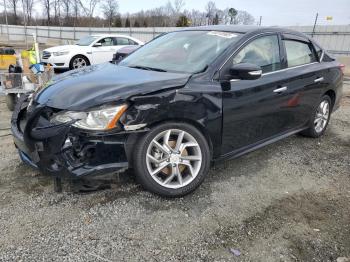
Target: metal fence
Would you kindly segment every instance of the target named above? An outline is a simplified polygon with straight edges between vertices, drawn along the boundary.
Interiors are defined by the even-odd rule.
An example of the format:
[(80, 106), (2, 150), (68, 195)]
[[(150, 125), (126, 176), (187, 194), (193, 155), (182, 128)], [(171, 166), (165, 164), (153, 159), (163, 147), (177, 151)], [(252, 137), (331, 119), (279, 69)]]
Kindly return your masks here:
[[(96, 34), (111, 33), (129, 35), (139, 39), (145, 42), (149, 41), (160, 34), (178, 29), (173, 27), (159, 27), (137, 28), (111, 28), (77, 27), (57, 27), (35, 26), (26, 26), (0, 25), (0, 40), (5, 43), (7, 40), (10, 44), (15, 42), (28, 43), (32, 41), (32, 35), (36, 34), (39, 42), (49, 45), (54, 45), (70, 43), (84, 36), (91, 34)], [(350, 25), (345, 25), (343, 26), (317, 26), (313, 33), (313, 26), (292, 26), (288, 28), (302, 32), (312, 36), (326, 49), (334, 54), (345, 55), (350, 55)]]

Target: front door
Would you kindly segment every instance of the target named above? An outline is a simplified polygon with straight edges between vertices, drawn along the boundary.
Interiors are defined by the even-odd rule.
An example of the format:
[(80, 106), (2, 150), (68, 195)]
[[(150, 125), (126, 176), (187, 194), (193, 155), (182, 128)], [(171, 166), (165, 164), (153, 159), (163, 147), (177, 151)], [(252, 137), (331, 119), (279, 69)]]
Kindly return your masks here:
[(223, 155), (235, 152), (243, 151), (249, 148), (275, 136), (286, 132), (294, 127), (294, 118), (293, 111), (289, 106), (290, 102), (293, 98), (294, 94), (288, 87), (282, 70), (285, 66), (283, 59), (283, 50), (280, 38), (278, 34), (270, 34), (257, 37), (248, 43), (232, 57), (222, 69), (220, 75), (225, 75), (225, 70), (229, 70), (233, 64), (242, 63), (250, 63), (255, 64), (261, 67), (263, 74), (261, 78), (256, 80), (238, 80), (232, 79), (223, 89), (223, 128), (222, 151)]
[(105, 37), (96, 42), (102, 45), (98, 46), (93, 46), (92, 49), (93, 64), (98, 64), (107, 62), (112, 61), (113, 57), (113, 54), (117, 52), (116, 51), (118, 48), (117, 41), (115, 37)]

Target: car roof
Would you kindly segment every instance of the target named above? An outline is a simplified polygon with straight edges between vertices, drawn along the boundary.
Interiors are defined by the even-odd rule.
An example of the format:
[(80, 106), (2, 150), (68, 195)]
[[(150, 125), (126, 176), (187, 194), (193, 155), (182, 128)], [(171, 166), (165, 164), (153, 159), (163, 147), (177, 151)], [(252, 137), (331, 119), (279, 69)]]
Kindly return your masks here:
[(90, 36), (97, 37), (122, 37), (133, 38), (129, 36), (128, 35), (116, 34), (115, 34), (93, 34)]
[(248, 33), (255, 33), (272, 32), (276, 32), (289, 33), (297, 35), (308, 38), (309, 37), (300, 32), (286, 28), (277, 27), (273, 26), (269, 27), (259, 26), (237, 25), (211, 25), (207, 26), (189, 27), (181, 30), (188, 31), (198, 30), (203, 31), (219, 31), (237, 33), (245, 34)]

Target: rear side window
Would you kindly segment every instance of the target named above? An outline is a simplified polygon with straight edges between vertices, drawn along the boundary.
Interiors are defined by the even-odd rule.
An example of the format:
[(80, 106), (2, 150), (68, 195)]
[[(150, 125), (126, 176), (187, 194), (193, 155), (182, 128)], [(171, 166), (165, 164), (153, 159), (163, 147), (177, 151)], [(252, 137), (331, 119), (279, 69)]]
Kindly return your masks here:
[(117, 41), (118, 45), (129, 45), (130, 43), (129, 44), (129, 39), (125, 38), (123, 38), (119, 37), (118, 39), (117, 37)]
[(132, 45), (137, 45), (139, 44), (134, 41), (130, 39), (129, 40), (129, 44)]
[(235, 56), (233, 60), (233, 64), (245, 63), (249, 63), (257, 65), (261, 67), (263, 73), (267, 73), (281, 69), (279, 46), (278, 39), (277, 35), (271, 35), (269, 36), (264, 36), (254, 40), (248, 44)]
[(286, 50), (288, 67), (293, 67), (310, 63), (314, 62), (318, 62), (317, 61), (316, 57), (312, 49), (310, 44), (305, 42), (293, 40), (284, 40), (284, 42)]

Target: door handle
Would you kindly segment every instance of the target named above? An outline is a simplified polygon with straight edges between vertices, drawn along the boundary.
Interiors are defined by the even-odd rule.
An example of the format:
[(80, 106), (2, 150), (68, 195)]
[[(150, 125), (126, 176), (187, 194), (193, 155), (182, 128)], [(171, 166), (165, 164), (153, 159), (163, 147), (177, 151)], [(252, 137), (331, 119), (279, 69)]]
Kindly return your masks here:
[(313, 81), (316, 83), (322, 82), (324, 79), (324, 77), (320, 77), (316, 79)]
[(278, 88), (272, 91), (275, 93), (280, 93), (284, 92), (288, 89), (287, 86), (283, 86), (285, 87), (283, 87)]

